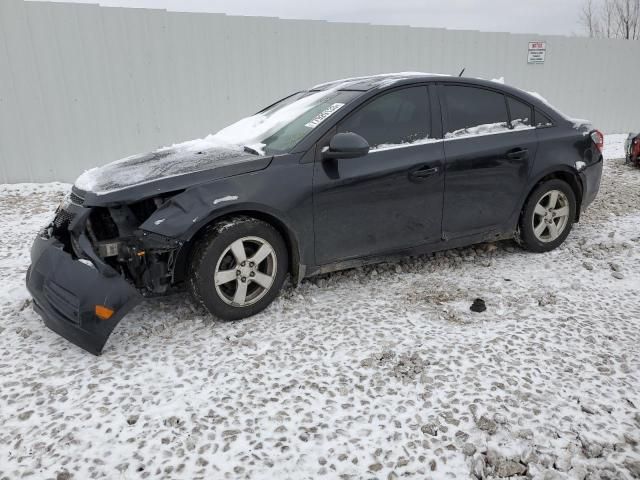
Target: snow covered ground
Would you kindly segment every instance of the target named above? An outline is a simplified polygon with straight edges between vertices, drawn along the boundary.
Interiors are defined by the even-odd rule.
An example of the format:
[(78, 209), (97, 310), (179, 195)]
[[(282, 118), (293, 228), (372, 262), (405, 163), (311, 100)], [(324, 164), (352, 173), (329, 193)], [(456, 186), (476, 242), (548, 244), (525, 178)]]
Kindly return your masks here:
[[(456, 479), (502, 477), (548, 479), (640, 479), (640, 170), (622, 165), (623, 136), (608, 136), (604, 182), (599, 196), (561, 248), (544, 256), (526, 253), (510, 242), (482, 245), (309, 279), (296, 289), (288, 287), (271, 307), (256, 317), (233, 323), (217, 323), (183, 294), (142, 304), (117, 327), (100, 358), (86, 353), (49, 331), (33, 311), (24, 283), (31, 240), (69, 186), (60, 184), (0, 186), (0, 414), (0, 479), (175, 478), (197, 479), (408, 478)], [(486, 300), (487, 312), (474, 314), (468, 308), (476, 297)]]

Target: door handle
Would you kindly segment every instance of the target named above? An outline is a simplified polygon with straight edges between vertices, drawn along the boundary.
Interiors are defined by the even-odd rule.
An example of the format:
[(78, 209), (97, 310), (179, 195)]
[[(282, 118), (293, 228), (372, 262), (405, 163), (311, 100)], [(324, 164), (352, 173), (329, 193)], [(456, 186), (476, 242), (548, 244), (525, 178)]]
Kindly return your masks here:
[(437, 167), (422, 166), (414, 169), (409, 172), (409, 178), (419, 180), (425, 179), (431, 177), (435, 175), (439, 172), (439, 168)]
[(523, 160), (527, 158), (528, 158), (528, 149), (524, 148), (517, 148), (513, 150), (512, 150), (507, 153), (507, 158), (514, 160)]

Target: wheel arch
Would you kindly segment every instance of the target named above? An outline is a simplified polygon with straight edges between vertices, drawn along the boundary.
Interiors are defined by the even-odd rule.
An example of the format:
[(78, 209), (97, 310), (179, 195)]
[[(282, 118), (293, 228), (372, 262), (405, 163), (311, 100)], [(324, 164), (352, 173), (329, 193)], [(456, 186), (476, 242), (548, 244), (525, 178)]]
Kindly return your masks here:
[(538, 186), (547, 181), (554, 179), (562, 180), (570, 186), (576, 198), (576, 203), (575, 222), (580, 221), (580, 216), (584, 187), (578, 172), (567, 167), (566, 169), (557, 169), (543, 173), (531, 185), (521, 205), (518, 218), (518, 221), (523, 214), (529, 199), (532, 194)]
[(275, 228), (282, 237), (286, 244), (288, 255), (289, 272), (292, 276), (295, 283), (299, 282), (304, 277), (304, 270), (301, 266), (300, 257), (300, 244), (296, 234), (287, 224), (287, 223), (274, 214), (259, 210), (249, 208), (232, 211), (218, 212), (218, 214), (209, 218), (198, 227), (183, 245), (180, 250), (177, 257), (174, 272), (174, 282), (180, 282), (187, 278), (188, 267), (197, 244), (207, 232), (211, 226), (230, 218), (238, 216), (245, 216), (261, 220)]

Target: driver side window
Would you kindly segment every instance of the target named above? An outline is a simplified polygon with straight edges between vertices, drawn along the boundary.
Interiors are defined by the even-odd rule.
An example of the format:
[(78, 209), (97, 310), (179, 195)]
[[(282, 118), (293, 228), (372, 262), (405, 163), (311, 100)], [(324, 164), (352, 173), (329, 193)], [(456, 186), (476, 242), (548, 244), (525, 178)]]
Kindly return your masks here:
[(426, 86), (416, 86), (393, 91), (377, 97), (359, 109), (341, 123), (337, 132), (355, 132), (367, 140), (372, 150), (388, 147), (406, 145), (426, 141), (429, 137), (431, 127), (428, 90)]

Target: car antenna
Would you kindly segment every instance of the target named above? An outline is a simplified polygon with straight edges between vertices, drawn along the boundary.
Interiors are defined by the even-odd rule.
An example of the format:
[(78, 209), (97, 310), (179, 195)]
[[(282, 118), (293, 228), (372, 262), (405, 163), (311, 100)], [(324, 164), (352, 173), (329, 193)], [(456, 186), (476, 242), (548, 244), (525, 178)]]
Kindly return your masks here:
[(462, 76), (466, 69), (466, 67), (462, 69), (458, 76), (458, 77), (462, 77)]

